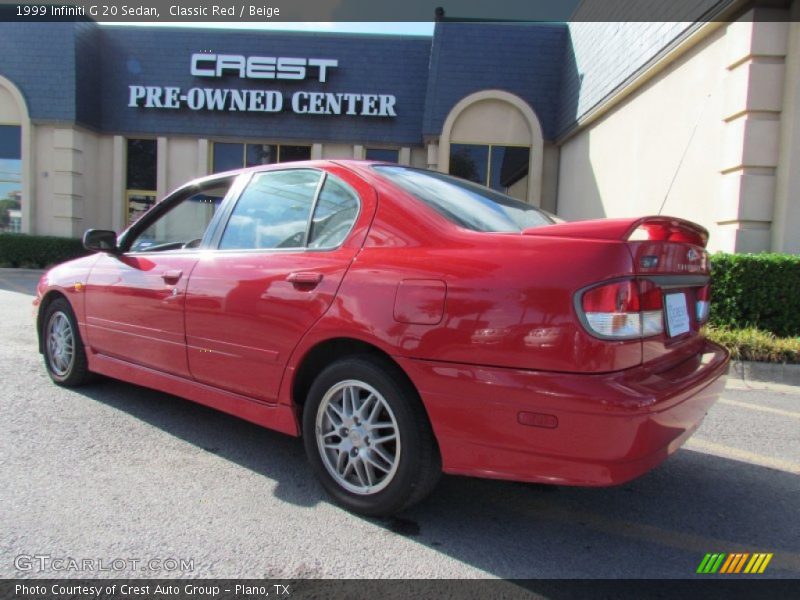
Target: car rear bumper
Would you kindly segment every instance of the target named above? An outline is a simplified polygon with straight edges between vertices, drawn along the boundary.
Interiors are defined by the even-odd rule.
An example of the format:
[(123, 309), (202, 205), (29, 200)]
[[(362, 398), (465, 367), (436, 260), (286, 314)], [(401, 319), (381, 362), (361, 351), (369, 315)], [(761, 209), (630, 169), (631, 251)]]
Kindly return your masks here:
[(597, 486), (617, 485), (648, 472), (677, 450), (696, 429), (724, 388), (729, 358), (726, 350), (706, 340), (699, 352), (679, 364), (658, 372), (646, 365), (614, 373), (590, 375), (519, 370), (397, 358), (419, 390), (431, 420), (440, 448), (445, 473), (568, 485)]

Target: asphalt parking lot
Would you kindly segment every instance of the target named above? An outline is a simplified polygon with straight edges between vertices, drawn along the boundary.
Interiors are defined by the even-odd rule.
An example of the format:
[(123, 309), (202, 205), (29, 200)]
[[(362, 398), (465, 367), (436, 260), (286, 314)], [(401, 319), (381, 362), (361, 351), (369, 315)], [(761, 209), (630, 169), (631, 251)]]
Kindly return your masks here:
[(770, 552), (774, 558), (762, 576), (800, 578), (800, 387), (731, 380), (725, 394), (688, 445), (655, 471), (624, 486), (606, 489), (557, 488), (445, 476), (430, 499), (393, 520), (372, 520), (353, 516), (331, 504), (307, 467), (301, 442), (178, 398), (108, 379), (74, 391), (51, 385), (36, 349), (31, 300), (38, 273), (0, 269), (0, 357), (2, 433), (0, 437), (0, 577), (81, 575), (18, 567), (20, 555), (103, 559), (191, 559), (193, 569), (152, 572), (138, 568), (83, 575), (135, 577), (158, 576), (285, 578), (316, 577), (445, 578), (690, 578), (707, 552)]

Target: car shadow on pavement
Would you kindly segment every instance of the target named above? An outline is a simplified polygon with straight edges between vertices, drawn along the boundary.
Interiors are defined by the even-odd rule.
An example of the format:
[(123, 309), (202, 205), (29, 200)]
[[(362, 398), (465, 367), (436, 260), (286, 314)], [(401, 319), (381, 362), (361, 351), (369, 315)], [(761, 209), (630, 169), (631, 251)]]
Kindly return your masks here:
[[(568, 488), (445, 476), (429, 499), (394, 518), (365, 520), (492, 575), (503, 578), (638, 577), (661, 578), (692, 577), (706, 552), (774, 552), (767, 576), (800, 577), (800, 538), (797, 534), (797, 508), (800, 503), (800, 478), (795, 474), (683, 449), (656, 470), (630, 483), (612, 488)], [(276, 482), (275, 496), (283, 501), (307, 507), (330, 501), (311, 473), (300, 441), (185, 400), (129, 384), (103, 379), (78, 391), (85, 396), (129, 414), (187, 442)], [(435, 576), (435, 568), (419, 576)], [(361, 519), (343, 513), (342, 518)]]
[(233, 462), (271, 479), (278, 484), (281, 499), (299, 505), (312, 506), (321, 500), (325, 492), (316, 482), (306, 464), (304, 450), (300, 440), (259, 426), (188, 400), (139, 386), (102, 377), (93, 383), (74, 390), (80, 394), (127, 413), (203, 450)]

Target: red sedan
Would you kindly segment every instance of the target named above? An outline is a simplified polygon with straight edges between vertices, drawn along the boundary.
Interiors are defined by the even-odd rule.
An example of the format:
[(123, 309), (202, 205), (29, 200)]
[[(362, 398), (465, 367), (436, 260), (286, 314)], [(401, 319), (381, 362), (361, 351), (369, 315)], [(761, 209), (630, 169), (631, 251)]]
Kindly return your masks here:
[(59, 385), (78, 386), (97, 373), (175, 394), (303, 439), (310, 464), (332, 496), (348, 509), (372, 516), (394, 513), (426, 496), (443, 473), (566, 485), (603, 486), (623, 483), (657, 466), (692, 434), (724, 386), (728, 354), (698, 334), (710, 311), (705, 229), (678, 218), (652, 217), (562, 223), (543, 211), (480, 186), (439, 173), (395, 165), (347, 161), (317, 161), (254, 168), (202, 178), (179, 188), (121, 234), (90, 229), (83, 240), (93, 255), (57, 266), (44, 275), (38, 287), (38, 333), (49, 376)]

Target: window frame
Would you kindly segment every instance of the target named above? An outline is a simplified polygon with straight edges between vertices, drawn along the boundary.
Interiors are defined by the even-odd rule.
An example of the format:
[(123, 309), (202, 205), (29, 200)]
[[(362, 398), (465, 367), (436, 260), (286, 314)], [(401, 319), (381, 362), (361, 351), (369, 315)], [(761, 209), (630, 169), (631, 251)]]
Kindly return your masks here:
[[(363, 209), (363, 202), (357, 191), (348, 183), (341, 178), (319, 167), (303, 166), (299, 167), (291, 167), (259, 169), (244, 173), (237, 182), (238, 191), (235, 197), (228, 202), (228, 197), (221, 208), (214, 217), (218, 217), (215, 229), (210, 237), (207, 249), (221, 254), (242, 253), (264, 253), (331, 252), (340, 249), (347, 241), (355, 228)], [(220, 243), (231, 217), (243, 194), (254, 177), (262, 174), (288, 171), (299, 170), (314, 171), (321, 175), (314, 194), (306, 223), (302, 246), (286, 248), (219, 248)], [(357, 203), (357, 209), (349, 230), (338, 245), (318, 248), (308, 247), (312, 221), (324, 186), (330, 176), (336, 178), (344, 187), (350, 191)]]

